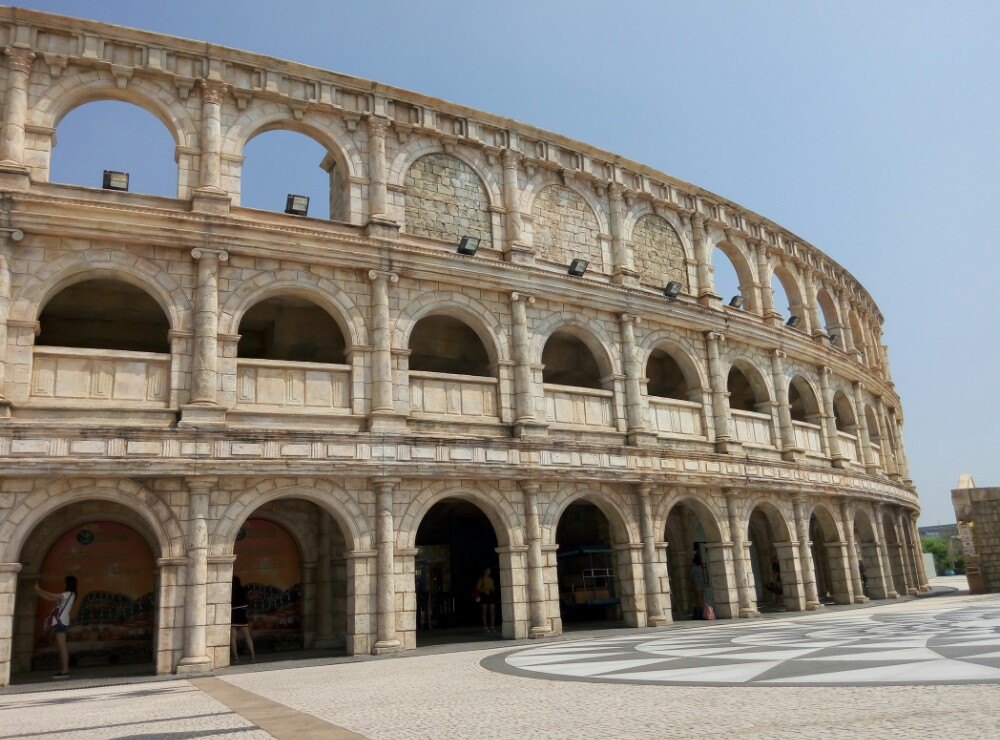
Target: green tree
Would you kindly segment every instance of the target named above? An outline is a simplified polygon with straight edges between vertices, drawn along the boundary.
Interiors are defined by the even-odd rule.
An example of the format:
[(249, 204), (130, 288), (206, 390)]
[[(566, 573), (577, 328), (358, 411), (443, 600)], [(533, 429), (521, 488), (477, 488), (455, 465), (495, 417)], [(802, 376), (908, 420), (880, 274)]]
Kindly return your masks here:
[(934, 559), (935, 567), (938, 575), (943, 574), (950, 563), (950, 556), (948, 543), (944, 539), (937, 537), (923, 537), (921, 541), (923, 552), (932, 554)]

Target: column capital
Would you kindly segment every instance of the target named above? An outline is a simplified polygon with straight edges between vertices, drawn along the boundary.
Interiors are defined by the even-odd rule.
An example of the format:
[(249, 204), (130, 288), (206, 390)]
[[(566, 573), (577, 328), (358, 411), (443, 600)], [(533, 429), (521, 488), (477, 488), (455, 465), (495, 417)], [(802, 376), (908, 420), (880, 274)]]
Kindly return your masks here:
[(640, 316), (633, 314), (623, 313), (618, 316), (623, 324), (633, 324), (637, 326), (640, 325), (642, 320)]
[(706, 223), (706, 217), (696, 211), (697, 212), (692, 213), (690, 217), (691, 223), (693, 228), (698, 229), (703, 229)]
[(652, 491), (654, 486), (651, 481), (641, 481), (635, 484), (636, 493), (641, 498), (648, 498)]
[(21, 72), (28, 74), (31, 70), (32, 63), (36, 55), (30, 48), (17, 46), (9, 46), (4, 48), (4, 54), (8, 57), (7, 64), (9, 70)]
[(866, 390), (866, 387), (863, 381), (858, 380), (851, 381), (852, 386), (856, 391), (860, 392)]
[(516, 169), (521, 163), (524, 157), (518, 152), (509, 148), (504, 148), (501, 152), (501, 156), (502, 166), (507, 169)]
[(523, 494), (537, 494), (540, 489), (540, 484), (532, 481), (526, 481), (520, 480), (518, 484)]
[(771, 350), (771, 357), (779, 359), (783, 359), (787, 357), (787, 353), (781, 349), (776, 348), (776, 349)]
[(379, 491), (387, 489), (391, 491), (403, 480), (399, 477), (385, 476), (386, 477), (379, 476), (381, 477), (372, 477), (370, 480), (373, 487)]
[(528, 305), (533, 305), (535, 302), (535, 298), (534, 296), (519, 292), (512, 292), (510, 295), (512, 302), (520, 302), (522, 301)]
[(23, 567), (21, 563), (11, 562), (12, 563), (4, 562), (0, 562), (0, 573), (12, 573), (16, 574), (20, 572)]
[(371, 115), (367, 119), (367, 128), (369, 136), (376, 137), (385, 137), (389, 126), (391, 122), (390, 119), (381, 116)]
[(380, 279), (384, 279), (391, 283), (395, 284), (399, 282), (399, 276), (397, 273), (389, 271), (373, 270), (369, 270), (368, 275), (369, 280), (374, 282)]
[(705, 338), (709, 341), (722, 342), (726, 341), (726, 334), (712, 330), (704, 331)]
[(607, 190), (609, 198), (614, 199), (621, 199), (623, 195), (623, 189), (621, 185), (615, 181), (611, 181), (607, 186)]
[(198, 84), (201, 89), (202, 99), (203, 103), (212, 103), (221, 105), (225, 100), (228, 88), (226, 84), (220, 80), (208, 79), (200, 79)]
[(214, 258), (221, 262), (227, 261), (229, 257), (228, 251), (211, 248), (197, 247), (191, 250), (191, 255), (193, 259), (200, 260), (204, 258), (210, 260)]
[(214, 488), (218, 482), (218, 478), (213, 476), (200, 476), (196, 477), (186, 477), (185, 482), (188, 488), (191, 493), (210, 493)]

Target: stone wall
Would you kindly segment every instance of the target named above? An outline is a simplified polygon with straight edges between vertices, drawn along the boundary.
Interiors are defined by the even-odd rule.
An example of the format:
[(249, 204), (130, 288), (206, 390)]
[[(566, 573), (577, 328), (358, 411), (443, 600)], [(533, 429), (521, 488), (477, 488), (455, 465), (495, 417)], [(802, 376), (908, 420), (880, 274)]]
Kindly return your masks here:
[(672, 226), (664, 219), (652, 214), (648, 214), (639, 219), (632, 233), (632, 240), (636, 270), (639, 274), (640, 283), (661, 288), (671, 281), (678, 281), (682, 286), (682, 292), (690, 292), (688, 284), (684, 250), (679, 236)]
[(969, 535), (963, 535), (966, 566), (970, 587), (973, 593), (989, 592), (994, 593), (1000, 592), (1000, 487), (982, 487), (978, 488), (962, 488), (951, 491), (960, 533), (970, 532), (974, 551), (970, 552), (966, 539)]
[(598, 238), (599, 226), (591, 208), (581, 195), (571, 189), (556, 185), (551, 185), (544, 188), (536, 197), (532, 209), (534, 232), (534, 246), (547, 260), (568, 266), (573, 259), (580, 258), (589, 260), (589, 270), (600, 273), (606, 272), (602, 248)]
[(492, 247), (491, 221), (487, 194), (477, 174), (461, 160), (444, 154), (430, 154), (420, 158), (408, 168), (405, 179), (405, 232), (419, 236), (425, 236), (457, 242), (465, 235), (479, 237), (482, 247)]

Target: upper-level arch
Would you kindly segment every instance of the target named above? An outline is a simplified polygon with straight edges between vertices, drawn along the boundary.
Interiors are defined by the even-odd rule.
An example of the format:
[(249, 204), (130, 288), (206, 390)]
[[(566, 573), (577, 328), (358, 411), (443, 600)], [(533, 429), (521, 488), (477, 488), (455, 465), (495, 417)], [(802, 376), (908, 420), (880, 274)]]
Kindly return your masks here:
[(494, 170), (481, 152), (461, 147), (449, 147), (447, 151), (439, 140), (426, 137), (412, 137), (396, 151), (388, 164), (388, 182), (390, 186), (400, 189), (404, 188), (407, 173), (415, 162), (424, 157), (436, 154), (453, 158), (472, 170), (485, 190), (490, 206), (502, 206), (501, 184)]
[(428, 153), (413, 161), (406, 172), (403, 181), (404, 203), (404, 230), (410, 234), (457, 242), (466, 235), (478, 238), (485, 247), (493, 247), (492, 219), (490, 197), (484, 182), (478, 172), (463, 159), (449, 153)]
[(743, 411), (758, 411), (760, 406), (766, 404), (772, 400), (771, 390), (765, 376), (749, 358), (738, 357), (733, 359), (727, 373), (727, 390), (730, 394), (729, 403), (731, 409)]
[(825, 285), (819, 285), (816, 294), (817, 301), (827, 334), (840, 346), (844, 346), (842, 323), (842, 319), (840, 314), (839, 305)]
[(409, 347), (411, 335), (416, 324), (424, 318), (437, 315), (454, 318), (466, 325), (477, 335), (487, 353), (491, 364), (510, 359), (508, 342), (505, 330), (498, 316), (481, 302), (459, 293), (444, 295), (437, 292), (427, 291), (413, 298), (400, 312), (393, 327), (393, 347)]
[(536, 362), (541, 362), (545, 347), (554, 334), (559, 333), (570, 336), (580, 341), (592, 354), (601, 377), (610, 377), (620, 365), (620, 358), (611, 339), (600, 324), (572, 312), (564, 311), (551, 314), (536, 325), (532, 345), (532, 357), (537, 358)]
[(635, 222), (631, 230), (631, 242), (635, 267), (639, 275), (640, 283), (659, 288), (672, 281), (680, 283), (683, 292), (690, 293), (686, 264), (687, 254), (679, 231), (666, 219), (654, 212), (650, 211), (639, 217)]
[(603, 228), (599, 219), (600, 205), (592, 194), (565, 184), (550, 182), (531, 191), (532, 181), (521, 199), (528, 201), (533, 242), (536, 252), (541, 259), (568, 266), (573, 259), (580, 258), (588, 261), (590, 270), (600, 273), (607, 272), (607, 267), (601, 235), (607, 233)]
[(788, 266), (783, 263), (773, 265), (770, 285), (774, 285), (772, 281), (777, 280), (783, 290), (788, 303), (787, 307), (779, 305), (779, 301), (775, 299), (775, 309), (785, 317), (796, 316), (802, 322), (807, 321), (807, 313), (802, 290), (800, 286), (798, 275)]
[(788, 395), (790, 415), (793, 421), (816, 423), (821, 413), (820, 405), (816, 391), (811, 382), (800, 375), (796, 375), (789, 381)]
[[(720, 259), (720, 255), (730, 263), (737, 276), (739, 295), (743, 297), (743, 309), (755, 313), (760, 313), (759, 296), (756, 290), (755, 270), (749, 257), (743, 250), (732, 241), (727, 239), (723, 233), (710, 230), (708, 237), (712, 247), (710, 252), (713, 265)], [(733, 296), (722, 296), (723, 302), (727, 302)]]
[(647, 393), (652, 396), (659, 396), (683, 400), (700, 401), (704, 385), (704, 380), (701, 370), (687, 348), (670, 339), (664, 339), (659, 342), (648, 352), (644, 354), (645, 375), (648, 380)]

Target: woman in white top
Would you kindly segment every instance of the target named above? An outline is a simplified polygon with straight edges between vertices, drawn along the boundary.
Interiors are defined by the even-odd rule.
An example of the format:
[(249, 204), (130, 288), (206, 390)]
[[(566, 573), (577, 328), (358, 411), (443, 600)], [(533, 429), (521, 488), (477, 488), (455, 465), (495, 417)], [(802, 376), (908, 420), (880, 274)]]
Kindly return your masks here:
[(77, 580), (75, 576), (65, 576), (65, 590), (61, 593), (54, 593), (43, 590), (36, 583), (35, 590), (39, 597), (46, 600), (58, 602), (52, 613), (55, 618), (55, 626), (53, 627), (59, 652), (61, 671), (52, 678), (61, 679), (67, 679), (69, 675), (69, 659), (66, 639), (70, 624), (70, 616), (77, 592)]

